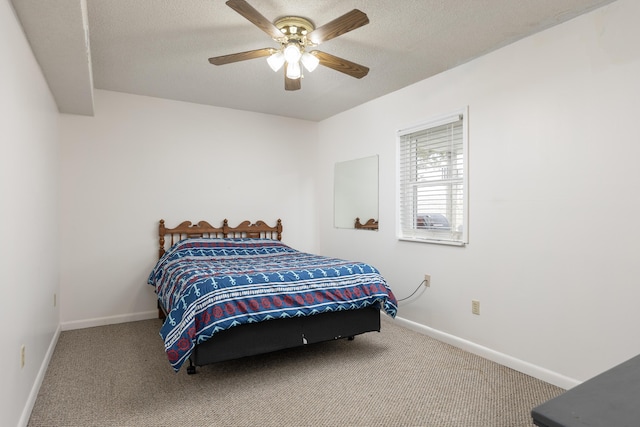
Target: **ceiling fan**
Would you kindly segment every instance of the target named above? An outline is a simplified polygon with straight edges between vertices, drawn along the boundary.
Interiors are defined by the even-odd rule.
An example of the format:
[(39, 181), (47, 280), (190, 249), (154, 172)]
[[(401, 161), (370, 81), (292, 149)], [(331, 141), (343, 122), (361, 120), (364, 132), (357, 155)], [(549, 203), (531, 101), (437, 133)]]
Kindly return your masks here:
[(221, 65), (268, 56), (267, 63), (276, 72), (284, 66), (285, 78), (285, 90), (300, 90), (303, 73), (302, 66), (310, 72), (314, 70), (319, 64), (359, 79), (368, 74), (370, 68), (318, 50), (306, 50), (370, 23), (367, 15), (357, 8), (316, 29), (310, 20), (295, 16), (289, 16), (281, 18), (272, 23), (244, 0), (228, 0), (226, 4), (266, 33), (275, 41), (280, 44), (280, 48), (265, 48), (209, 58), (210, 64)]

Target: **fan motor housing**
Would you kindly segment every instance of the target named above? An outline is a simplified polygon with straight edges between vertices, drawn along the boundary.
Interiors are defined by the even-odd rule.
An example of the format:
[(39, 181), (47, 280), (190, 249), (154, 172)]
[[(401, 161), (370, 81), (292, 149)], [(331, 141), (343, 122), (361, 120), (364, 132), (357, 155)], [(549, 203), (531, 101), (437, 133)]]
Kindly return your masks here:
[(288, 40), (300, 40), (315, 29), (313, 23), (309, 20), (305, 18), (294, 16), (286, 16), (275, 21), (274, 24), (286, 36)]

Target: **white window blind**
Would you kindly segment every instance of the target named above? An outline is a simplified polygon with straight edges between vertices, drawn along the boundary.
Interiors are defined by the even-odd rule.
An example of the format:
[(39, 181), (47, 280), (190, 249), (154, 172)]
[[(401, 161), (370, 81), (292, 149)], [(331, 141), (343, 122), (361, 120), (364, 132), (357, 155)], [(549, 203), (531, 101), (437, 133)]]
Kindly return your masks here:
[(400, 186), (399, 203), (399, 238), (402, 239), (463, 245), (467, 242), (467, 166), (466, 109), (399, 132), (399, 182)]

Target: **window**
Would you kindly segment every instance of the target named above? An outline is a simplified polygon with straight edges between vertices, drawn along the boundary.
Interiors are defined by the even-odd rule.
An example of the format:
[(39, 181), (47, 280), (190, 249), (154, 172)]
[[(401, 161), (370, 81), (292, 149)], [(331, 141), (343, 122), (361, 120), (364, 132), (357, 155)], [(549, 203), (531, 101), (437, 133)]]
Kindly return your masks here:
[(467, 108), (451, 113), (420, 125), (398, 132), (399, 150), (399, 183), (400, 187), (399, 202), (399, 239), (459, 245), (468, 243), (467, 234)]

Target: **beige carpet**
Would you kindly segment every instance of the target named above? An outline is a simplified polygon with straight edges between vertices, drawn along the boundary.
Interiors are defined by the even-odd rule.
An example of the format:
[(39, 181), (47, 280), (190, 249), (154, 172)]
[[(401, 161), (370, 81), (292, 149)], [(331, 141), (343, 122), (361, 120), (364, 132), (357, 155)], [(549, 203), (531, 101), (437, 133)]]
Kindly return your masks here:
[(28, 426), (400, 426), (461, 426), (468, 427), (531, 426), (530, 409), (561, 393), (561, 389), (399, 326), (383, 315), (382, 332), (359, 335), (354, 341), (340, 340), (201, 367), (196, 375), (189, 376), (184, 369), (175, 375), (165, 357), (159, 334), (160, 320), (152, 320), (63, 332), (60, 337), (32, 413)]

